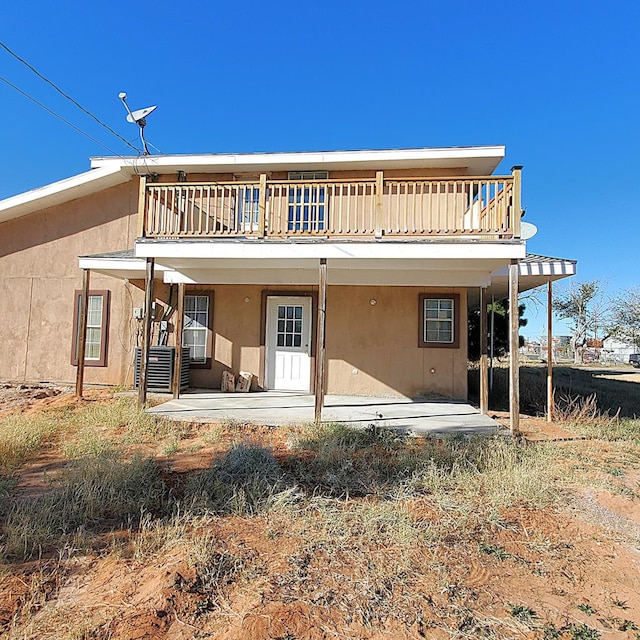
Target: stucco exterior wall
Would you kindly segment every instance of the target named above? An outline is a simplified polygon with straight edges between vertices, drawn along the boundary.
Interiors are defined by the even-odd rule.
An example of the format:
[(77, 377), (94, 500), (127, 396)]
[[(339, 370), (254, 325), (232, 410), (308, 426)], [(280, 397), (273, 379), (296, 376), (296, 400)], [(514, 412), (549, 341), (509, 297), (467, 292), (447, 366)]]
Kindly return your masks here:
[[(133, 248), (137, 227), (138, 183), (136, 179), (89, 196), (0, 224), (0, 380), (73, 382), (77, 370), (71, 364), (74, 292), (82, 288), (82, 273), (78, 266), (78, 256)], [(327, 301), (327, 392), (357, 395), (430, 396), (466, 399), (466, 290), (413, 287), (381, 287), (329, 286)], [(191, 293), (214, 293), (209, 368), (193, 368), (190, 381), (194, 387), (219, 388), (222, 370), (251, 371), (256, 377), (256, 386), (264, 386), (265, 370), (264, 323), (264, 290), (316, 294), (316, 288), (305, 286), (273, 286), (265, 285), (213, 285), (187, 289)], [(139, 324), (133, 319), (133, 308), (144, 306), (143, 280), (126, 282), (92, 273), (90, 288), (110, 290), (108, 366), (85, 368), (86, 383), (130, 384), (133, 377), (133, 362)], [(419, 348), (418, 343), (419, 320), (418, 295), (430, 291), (460, 294), (460, 348)], [(170, 299), (169, 286), (156, 283), (156, 299), (166, 302)]]
[[(369, 396), (422, 396), (467, 399), (467, 369), (466, 290), (417, 287), (329, 286), (327, 296), (326, 352), (327, 356), (327, 393)], [(263, 330), (263, 291), (314, 294), (316, 289), (308, 287), (280, 287), (245, 285), (221, 285), (187, 290), (187, 294), (214, 292), (211, 340), (211, 368), (195, 369), (191, 372), (192, 387), (219, 388), (222, 370), (249, 371), (255, 375), (257, 388), (264, 386), (265, 369), (264, 365), (265, 353)], [(456, 293), (460, 295), (460, 311), (457, 325), (460, 338), (459, 348), (422, 348), (418, 347), (419, 319), (419, 293)]]
[[(138, 180), (107, 189), (99, 193), (0, 224), (0, 380), (72, 382), (75, 378), (75, 368), (71, 364), (74, 291), (82, 288), (82, 273), (78, 266), (78, 256), (126, 249), (132, 247), (136, 232)], [(133, 307), (142, 306), (143, 294), (136, 286), (113, 278), (92, 273), (90, 289), (106, 289), (111, 292), (108, 367), (86, 367), (85, 380), (89, 383), (120, 384), (130, 373), (135, 326), (132, 316)]]

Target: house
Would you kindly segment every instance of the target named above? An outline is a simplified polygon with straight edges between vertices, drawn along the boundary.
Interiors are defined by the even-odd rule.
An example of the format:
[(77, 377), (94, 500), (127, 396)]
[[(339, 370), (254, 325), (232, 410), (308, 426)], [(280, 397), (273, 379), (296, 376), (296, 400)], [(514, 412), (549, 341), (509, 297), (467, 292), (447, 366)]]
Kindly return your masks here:
[[(521, 167), (504, 176), (492, 175), (506, 152), (502, 146), (361, 151), (151, 156), (92, 158), (89, 172), (0, 201), (0, 306), (1, 380), (72, 381), (78, 375), (89, 383), (132, 384), (135, 346), (142, 347), (141, 381), (144, 395), (149, 345), (176, 345), (178, 364), (181, 349), (189, 349), (191, 387), (219, 389), (223, 371), (253, 373), (255, 389), (283, 389), (315, 394), (319, 411), (324, 393), (372, 396), (435, 397), (464, 400), (467, 396), (467, 309), (496, 295), (517, 300), (518, 291), (575, 273), (575, 262), (528, 256), (521, 232)], [(517, 392), (517, 349), (513, 349), (512, 380)]]

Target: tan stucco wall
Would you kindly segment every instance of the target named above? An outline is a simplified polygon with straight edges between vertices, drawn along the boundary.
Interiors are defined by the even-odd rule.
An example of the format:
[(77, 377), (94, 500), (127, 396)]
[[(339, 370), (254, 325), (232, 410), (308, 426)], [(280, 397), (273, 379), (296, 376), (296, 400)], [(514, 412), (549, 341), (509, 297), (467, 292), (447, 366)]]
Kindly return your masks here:
[[(76, 371), (71, 362), (74, 292), (82, 287), (82, 273), (78, 266), (78, 256), (132, 248), (137, 228), (138, 184), (136, 179), (96, 194), (0, 224), (0, 380), (73, 382)], [(329, 286), (327, 304), (327, 392), (360, 395), (436, 395), (462, 399), (466, 397), (466, 290), (441, 290), (460, 294), (460, 349), (424, 349), (418, 347), (418, 294), (432, 289), (413, 287), (361, 287)], [(256, 376), (258, 385), (264, 385), (264, 348), (261, 344), (262, 290), (313, 291), (310, 287), (214, 285), (188, 289), (192, 292), (214, 292), (211, 340), (211, 368), (192, 370), (192, 387), (219, 388), (221, 374), (224, 369), (250, 371)], [(131, 382), (137, 324), (133, 317), (133, 308), (143, 306), (143, 281), (126, 282), (92, 273), (91, 289), (108, 289), (111, 293), (107, 367), (86, 367), (86, 383), (122, 384)], [(169, 300), (169, 287), (157, 284), (156, 299)], [(376, 298), (375, 307), (368, 302)]]
[[(0, 380), (69, 382), (75, 380), (75, 368), (71, 364), (71, 353), (74, 291), (82, 288), (82, 273), (78, 266), (78, 256), (132, 248), (136, 232), (136, 216), (138, 196), (137, 179), (128, 183), (107, 189), (99, 193), (0, 224)], [(129, 372), (135, 328), (132, 318), (132, 307), (142, 305), (142, 295), (139, 289), (116, 279), (92, 273), (90, 289), (108, 289), (111, 293), (108, 367), (87, 367), (84, 379), (89, 383), (121, 383)]]
[[(330, 286), (328, 290), (326, 339), (327, 359), (327, 392), (332, 393), (371, 396), (375, 395), (416, 397), (420, 395), (467, 399), (467, 377), (466, 290), (413, 287), (364, 287)], [(194, 387), (219, 388), (222, 371), (227, 369), (234, 372), (249, 371), (256, 376), (258, 386), (264, 384), (264, 348), (261, 343), (262, 290), (294, 292), (314, 291), (308, 287), (276, 287), (226, 285), (187, 289), (187, 293), (207, 293), (212, 290), (214, 295), (211, 342), (212, 354), (211, 369), (192, 369), (191, 380)], [(418, 348), (419, 319), (418, 299), (420, 292), (460, 293), (460, 348)], [(369, 303), (372, 299), (376, 300), (375, 307)]]

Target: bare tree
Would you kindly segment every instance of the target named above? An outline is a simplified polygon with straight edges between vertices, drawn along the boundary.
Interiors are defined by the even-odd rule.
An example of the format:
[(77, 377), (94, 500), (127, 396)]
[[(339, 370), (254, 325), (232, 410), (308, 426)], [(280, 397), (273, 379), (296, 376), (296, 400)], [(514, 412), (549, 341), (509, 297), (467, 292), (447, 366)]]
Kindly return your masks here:
[(572, 333), (572, 347), (574, 351), (574, 362), (578, 364), (583, 362), (585, 349), (589, 337), (598, 338), (599, 331), (602, 339), (606, 339), (613, 332), (612, 325), (611, 303), (605, 298), (602, 284), (598, 279), (589, 282), (573, 283), (567, 292), (557, 294), (554, 303), (554, 308), (559, 318), (569, 320)]
[(640, 350), (640, 286), (636, 286), (621, 293), (615, 298), (612, 314), (614, 322), (614, 336), (620, 340), (633, 345)]

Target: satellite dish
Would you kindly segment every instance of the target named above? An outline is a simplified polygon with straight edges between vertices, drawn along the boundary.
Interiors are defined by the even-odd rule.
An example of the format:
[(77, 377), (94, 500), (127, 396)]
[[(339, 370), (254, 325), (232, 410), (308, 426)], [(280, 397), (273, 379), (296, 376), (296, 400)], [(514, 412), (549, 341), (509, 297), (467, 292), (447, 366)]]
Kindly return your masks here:
[(153, 106), (133, 111), (131, 111), (126, 101), (127, 95), (124, 91), (118, 94), (118, 96), (123, 103), (128, 113), (126, 118), (127, 122), (137, 124), (140, 129), (140, 135), (143, 147), (144, 155), (150, 155), (144, 135), (144, 128), (146, 125), (146, 117), (155, 110), (158, 106)]
[(526, 240), (533, 238), (537, 234), (538, 230), (537, 226), (531, 223), (527, 222), (521, 222), (521, 239)]
[(134, 123), (138, 123), (145, 119), (145, 118), (157, 108), (157, 106), (152, 106), (146, 108), (140, 109), (129, 113), (126, 118), (127, 122)]

